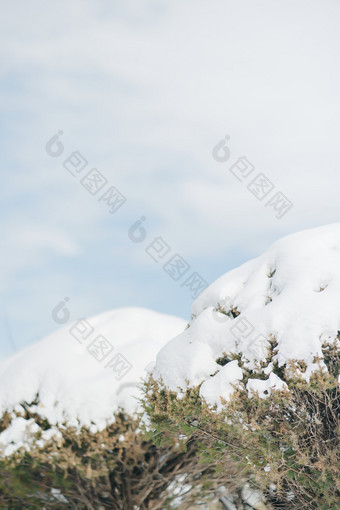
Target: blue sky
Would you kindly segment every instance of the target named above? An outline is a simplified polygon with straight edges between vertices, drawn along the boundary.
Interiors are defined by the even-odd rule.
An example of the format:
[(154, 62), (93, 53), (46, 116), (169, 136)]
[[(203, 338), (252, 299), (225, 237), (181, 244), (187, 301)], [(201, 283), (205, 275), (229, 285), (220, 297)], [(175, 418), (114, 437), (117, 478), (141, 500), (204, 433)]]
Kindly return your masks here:
[[(177, 252), (191, 265), (187, 275), (197, 272), (208, 282), (266, 249), (268, 245), (285, 234), (339, 220), (338, 186), (339, 182), (340, 74), (338, 63), (340, 5), (335, 0), (286, 2), (240, 0), (128, 1), (63, 0), (55, 4), (44, 2), (0, 1), (1, 105), (0, 145), (1, 194), (1, 343), (0, 356), (6, 356), (58, 328), (50, 313), (66, 295), (72, 320), (121, 306), (143, 306), (189, 319), (192, 297), (188, 289), (172, 279), (144, 251), (154, 238), (160, 236), (171, 248), (164, 261)], [(109, 214), (104, 203), (88, 193), (62, 165), (72, 151), (79, 151), (88, 162), (87, 170), (96, 168), (128, 198), (125, 204), (114, 214)], [(275, 188), (265, 200), (258, 200), (247, 188), (252, 178), (240, 182), (228, 169), (243, 155), (255, 166), (253, 176), (262, 172)], [(277, 219), (266, 199), (280, 190), (294, 205), (281, 219)], [(141, 244), (132, 243), (126, 232), (143, 215), (148, 238)], [(64, 152), (58, 159), (46, 154), (46, 142), (61, 129)], [(226, 134), (231, 157), (225, 162), (216, 162), (211, 151)]]

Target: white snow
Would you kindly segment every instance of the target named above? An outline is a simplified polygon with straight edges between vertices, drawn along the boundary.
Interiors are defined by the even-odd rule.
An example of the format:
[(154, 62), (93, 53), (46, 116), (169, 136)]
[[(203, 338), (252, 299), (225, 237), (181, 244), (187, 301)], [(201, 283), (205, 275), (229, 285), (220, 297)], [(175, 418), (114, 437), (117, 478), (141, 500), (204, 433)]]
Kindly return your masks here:
[(236, 360), (234, 360), (224, 365), (215, 376), (208, 379), (204, 382), (200, 388), (200, 395), (204, 398), (206, 402), (212, 406), (217, 406), (218, 410), (224, 405), (221, 401), (222, 395), (225, 400), (228, 400), (234, 391), (234, 388), (238, 381), (241, 381), (243, 377), (243, 373)]
[(16, 417), (7, 429), (0, 434), (0, 453), (6, 456), (12, 454), (19, 448), (25, 444), (30, 443), (30, 439), (32, 435), (38, 432), (40, 428), (33, 419), (27, 420), (21, 417)]
[[(301, 232), (286, 237), (276, 242), (262, 255), (225, 274), (206, 289), (193, 304), (193, 318), (188, 329), (172, 340), (159, 352), (154, 373), (155, 378), (161, 377), (167, 386), (175, 391), (188, 385), (195, 386), (202, 383), (201, 394), (211, 403), (218, 403), (221, 398), (228, 399), (230, 395), (230, 385), (239, 381), (239, 372), (235, 373), (234, 381), (228, 377), (228, 364), (222, 368), (215, 361), (225, 353), (242, 353), (248, 367), (253, 369), (257, 361), (265, 361), (268, 354), (269, 340), (275, 339), (278, 344), (275, 359), (281, 367), (290, 359), (305, 360), (307, 371), (301, 375), (308, 379), (316, 366), (313, 362), (315, 355), (322, 356), (321, 345), (326, 341), (334, 341), (340, 329), (340, 222), (326, 226)], [(270, 374), (274, 366), (270, 364), (264, 372), (269, 380), (249, 382), (248, 389), (257, 389), (264, 397), (274, 387), (284, 390), (284, 383), (276, 376)], [(236, 310), (239, 314), (235, 319), (230, 310)]]
[(287, 390), (288, 388), (287, 384), (283, 381), (275, 374), (272, 372), (267, 380), (253, 379), (249, 379), (246, 385), (246, 389), (248, 390), (248, 396), (251, 398), (255, 391), (261, 398), (268, 398), (271, 394), (272, 390), (280, 391)]
[[(0, 364), (0, 415), (6, 410), (15, 411), (23, 415), (24, 409), (19, 404), (23, 402), (30, 404), (39, 392), (40, 405), (30, 405), (30, 410), (48, 419), (51, 425), (67, 421), (68, 424), (104, 427), (108, 421), (112, 421), (113, 413), (120, 407), (132, 414), (139, 409), (138, 399), (141, 395), (138, 385), (147, 374), (146, 367), (153, 365), (158, 351), (170, 339), (185, 329), (187, 323), (182, 319), (140, 308), (122, 308), (98, 315), (80, 323), (76, 322), (65, 327)], [(0, 451), (10, 454), (27, 441), (27, 432), (35, 432), (40, 428), (30, 420), (26, 420), (22, 417), (16, 417), (5, 431), (0, 434)], [(112, 345), (113, 350), (101, 362), (87, 348), (100, 334)], [(116, 372), (113, 367), (106, 367), (108, 361), (118, 354), (123, 355), (127, 363), (127, 374)], [(79, 328), (88, 323), (93, 329), (88, 338), (82, 340)], [(48, 439), (51, 429), (42, 433), (42, 441)], [(72, 336), (69, 329), (76, 324), (77, 328), (71, 329), (81, 342)]]

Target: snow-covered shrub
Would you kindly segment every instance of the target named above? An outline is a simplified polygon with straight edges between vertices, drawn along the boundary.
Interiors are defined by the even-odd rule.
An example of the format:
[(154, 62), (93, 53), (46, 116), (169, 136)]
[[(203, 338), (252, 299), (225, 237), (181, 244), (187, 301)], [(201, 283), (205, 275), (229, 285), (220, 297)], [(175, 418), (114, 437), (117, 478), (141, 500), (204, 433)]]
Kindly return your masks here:
[[(182, 491), (181, 477), (186, 480), (185, 472), (198, 474), (192, 466), (193, 450), (177, 444), (158, 450), (140, 429), (138, 398), (141, 394), (139, 388), (140, 382), (147, 372), (147, 367), (155, 358), (158, 351), (170, 338), (184, 330), (186, 322), (178, 318), (139, 308), (121, 308), (87, 319), (81, 319), (71, 323), (12, 357), (0, 363), (0, 508), (6, 510), (29, 508), (71, 508), (96, 510), (130, 508), (135, 504), (141, 509), (163, 507), (171, 496)], [(111, 360), (117, 356), (123, 361), (113, 364)]]
[(100, 431), (94, 432), (84, 426), (80, 429), (65, 425), (51, 426), (46, 419), (43, 423), (39, 416), (29, 411), (30, 406), (22, 404), (25, 414), (15, 417), (7, 412), (0, 420), (0, 428), (9, 430), (14, 423), (34, 424), (36, 428), (30, 427), (32, 432), (25, 437), (25, 444), (0, 460), (0, 508), (14, 510), (25, 508), (34, 509), (58, 509), (101, 510), (106, 509), (117, 510), (126, 509), (153, 510), (171, 508), (183, 508), (192, 501), (203, 501), (202, 488), (208, 480), (215, 480), (214, 488), (221, 484), (221, 477), (214, 472), (215, 464), (210, 462), (197, 463), (197, 444), (192, 440), (173, 438), (155, 446), (150, 435), (144, 431), (142, 422), (122, 413), (116, 414), (114, 422)]
[[(285, 371), (280, 370), (280, 375), (286, 386), (280, 389), (272, 389), (269, 399), (255, 391), (250, 394), (246, 387), (250, 381), (263, 380), (263, 373), (258, 370), (246, 370), (247, 374), (228, 402), (224, 401), (218, 412), (206, 403), (199, 393), (200, 387), (188, 388), (184, 395), (170, 390), (151, 378), (147, 384), (145, 406), (151, 417), (155, 432), (172, 438), (184, 436), (197, 442), (199, 459), (209, 460), (223, 471), (226, 459), (231, 458), (238, 466), (240, 479), (246, 477), (256, 487), (260, 488), (274, 507), (292, 509), (319, 509), (326, 510), (339, 508), (340, 494), (340, 392), (338, 382), (340, 349), (335, 344), (324, 346), (325, 359), (330, 371), (325, 372), (320, 363), (320, 370), (315, 371), (307, 383), (302, 377), (298, 368), (302, 364), (293, 360), (287, 363)], [(229, 473), (225, 472), (224, 486), (230, 484)]]
[(188, 328), (161, 349), (147, 389), (147, 406), (155, 428), (171, 434), (200, 434), (211, 439), (210, 447), (203, 454), (222, 461), (225, 455), (231, 456), (253, 484), (258, 484), (272, 502), (281, 508), (311, 508), (327, 510), (340, 507), (339, 397), (340, 301), (340, 223), (291, 235), (278, 241), (260, 256), (223, 275), (198, 296), (192, 307), (193, 316)]

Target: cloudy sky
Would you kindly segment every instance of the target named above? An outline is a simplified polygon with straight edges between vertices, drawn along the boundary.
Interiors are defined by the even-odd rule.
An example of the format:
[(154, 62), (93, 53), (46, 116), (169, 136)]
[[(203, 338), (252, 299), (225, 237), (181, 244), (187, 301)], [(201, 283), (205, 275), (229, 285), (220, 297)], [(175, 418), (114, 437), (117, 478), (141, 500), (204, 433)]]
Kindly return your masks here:
[[(2, 212), (1, 217), (1, 356), (6, 356), (60, 327), (53, 319), (53, 310), (67, 296), (70, 320), (122, 306), (143, 306), (189, 318), (193, 293), (186, 282), (194, 272), (209, 283), (228, 270), (261, 253), (275, 240), (294, 231), (339, 221), (340, 116), (340, 68), (339, 63), (340, 5), (337, 0), (288, 0), (279, 3), (273, 0), (134, 0), (62, 0), (58, 2), (13, 0), (0, 0), (1, 108), (0, 155)], [(178, 253), (187, 272), (176, 282), (162, 269), (168, 260)], [(127, 200), (111, 215), (105, 193), (114, 186)], [(93, 169), (99, 170), (104, 187), (87, 189), (82, 177)], [(88, 164), (74, 176), (65, 162), (75, 151)], [(145, 220), (137, 243), (131, 228), (142, 216)], [(289, 209), (278, 209), (277, 193), (283, 193)], [(48, 144), (59, 130), (61, 146)], [(228, 136), (226, 146), (218, 150), (219, 142)]]

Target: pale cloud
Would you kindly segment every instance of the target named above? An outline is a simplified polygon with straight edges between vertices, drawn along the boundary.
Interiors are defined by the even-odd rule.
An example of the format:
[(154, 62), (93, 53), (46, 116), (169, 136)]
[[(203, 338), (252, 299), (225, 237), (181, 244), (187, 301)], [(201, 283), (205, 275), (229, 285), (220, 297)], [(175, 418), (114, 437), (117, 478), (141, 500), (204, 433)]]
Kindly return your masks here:
[[(4, 121), (1, 169), (6, 183), (3, 229), (2, 276), (4, 298), (16, 284), (23, 270), (43, 265), (41, 281), (46, 281), (52, 259), (56, 276), (50, 298), (62, 295), (66, 280), (77, 298), (89, 311), (99, 304), (110, 307), (109, 288), (116, 285), (114, 271), (127, 264), (138, 272), (152, 267), (143, 247), (134, 246), (127, 238), (127, 228), (142, 214), (146, 215), (149, 236), (162, 235), (174, 250), (191, 260), (206, 260), (206, 267), (228, 257), (229, 251), (241, 250), (243, 255), (254, 256), (282, 234), (336, 220), (339, 215), (337, 189), (340, 154), (338, 135), (340, 124), (340, 71), (337, 65), (339, 41), (338, 23), (340, 4), (332, 0), (276, 3), (271, 1), (229, 0), (173, 2), (157, 1), (96, 2), (92, 0), (61, 1), (52, 9), (49, 3), (38, 0), (27, 6), (23, 0), (15, 0), (3, 6), (0, 23), (1, 91), (0, 104)], [(96, 167), (127, 196), (127, 203), (118, 214), (111, 217), (95, 197), (91, 197), (62, 166), (63, 159), (73, 150), (79, 150), (89, 162), (89, 168)], [(293, 209), (280, 221), (230, 173), (229, 168), (236, 158), (246, 155), (259, 172), (263, 172), (294, 204)], [(85, 305), (83, 293), (77, 290), (77, 278), (71, 262), (78, 258), (94, 290)], [(45, 153), (45, 143), (58, 129), (63, 129), (64, 155), (55, 161)], [(230, 135), (231, 159), (226, 163), (216, 163), (211, 154), (213, 147), (226, 134)], [(133, 295), (141, 296), (145, 281), (134, 279), (114, 288), (128, 299), (127, 286)], [(167, 287), (169, 312), (178, 312), (170, 306), (179, 301), (175, 290)], [(96, 249), (104, 275), (89, 271), (87, 265), (93, 265)], [(160, 288), (164, 281), (156, 271), (150, 275), (150, 288)]]

